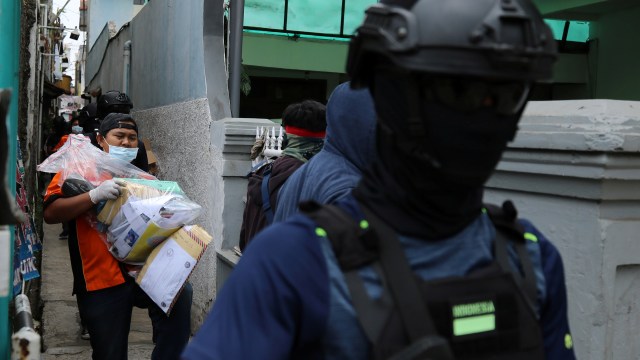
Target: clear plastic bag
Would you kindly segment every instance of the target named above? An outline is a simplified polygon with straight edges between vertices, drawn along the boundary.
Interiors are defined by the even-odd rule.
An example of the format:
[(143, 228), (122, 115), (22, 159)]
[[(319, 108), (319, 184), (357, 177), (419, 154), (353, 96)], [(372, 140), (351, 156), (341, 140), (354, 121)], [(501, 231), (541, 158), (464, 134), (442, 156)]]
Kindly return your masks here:
[(201, 213), (201, 207), (186, 197), (176, 182), (169, 181), (129, 179), (120, 179), (125, 184), (122, 189), (121, 194), (117, 199), (107, 201), (104, 207), (97, 213), (97, 219), (106, 229), (106, 239), (110, 251), (116, 259), (131, 264), (143, 264), (153, 249), (183, 226), (194, 222)]
[(90, 139), (82, 135), (71, 134), (64, 145), (55, 153), (50, 156), (37, 167), (38, 171), (50, 173), (56, 173), (61, 172), (59, 185), (62, 187), (65, 180), (70, 177), (86, 180), (95, 187), (105, 181), (115, 177), (122, 178), (136, 178), (141, 179), (156, 180), (156, 178), (133, 165), (125, 161), (111, 157), (105, 152), (92, 145)]
[(184, 225), (192, 224), (201, 213), (201, 206), (188, 199), (176, 182), (159, 180), (129, 163), (112, 157), (91, 144), (89, 138), (79, 135), (71, 135), (66, 143), (55, 153), (38, 166), (39, 171), (61, 173), (60, 184), (65, 197), (74, 196), (90, 190), (105, 181), (114, 178), (122, 180), (124, 185), (118, 198), (97, 204), (94, 212), (88, 212), (86, 216), (89, 223), (96, 229), (114, 257), (120, 261), (138, 265), (143, 264), (153, 248), (177, 231)]

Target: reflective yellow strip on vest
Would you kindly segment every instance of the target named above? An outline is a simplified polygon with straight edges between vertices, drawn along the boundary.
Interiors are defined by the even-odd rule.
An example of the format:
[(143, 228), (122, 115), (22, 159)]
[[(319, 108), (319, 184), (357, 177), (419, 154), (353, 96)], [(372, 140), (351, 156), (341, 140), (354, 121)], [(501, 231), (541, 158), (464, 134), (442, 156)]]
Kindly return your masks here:
[(565, 336), (564, 340), (566, 349), (572, 349), (573, 347), (573, 342), (572, 337), (568, 332)]
[(458, 319), (454, 319), (453, 324), (453, 330), (454, 336), (459, 336), (484, 332), (491, 331), (495, 330), (495, 314), (488, 314), (486, 315), (476, 316)]
[(321, 227), (317, 227), (315, 230), (316, 235), (322, 237), (326, 237), (327, 235), (326, 231), (322, 228)]
[(538, 242), (538, 239), (536, 235), (532, 233), (526, 232), (524, 234), (524, 238), (527, 240), (534, 242)]

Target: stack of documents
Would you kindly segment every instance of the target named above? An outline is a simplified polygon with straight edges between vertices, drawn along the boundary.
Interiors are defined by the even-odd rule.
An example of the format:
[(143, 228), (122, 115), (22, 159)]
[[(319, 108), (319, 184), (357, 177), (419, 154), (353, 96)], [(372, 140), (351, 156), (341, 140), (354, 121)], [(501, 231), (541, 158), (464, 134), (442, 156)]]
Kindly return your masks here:
[(201, 207), (197, 204), (187, 199), (175, 182), (124, 179), (125, 184), (122, 195), (117, 199), (108, 201), (98, 215), (98, 220), (107, 225), (106, 237), (110, 251), (118, 260), (132, 264), (143, 264), (146, 259), (155, 247), (184, 225), (193, 223), (200, 213)]

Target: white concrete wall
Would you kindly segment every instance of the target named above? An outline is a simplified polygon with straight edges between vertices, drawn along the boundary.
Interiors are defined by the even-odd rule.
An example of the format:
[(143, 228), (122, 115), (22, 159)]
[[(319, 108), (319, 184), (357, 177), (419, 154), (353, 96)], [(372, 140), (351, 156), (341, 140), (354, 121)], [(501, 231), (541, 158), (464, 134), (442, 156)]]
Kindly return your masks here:
[(635, 339), (640, 329), (640, 209), (640, 102), (601, 100), (580, 100), (575, 101), (537, 102), (530, 103), (521, 122), (519, 135), (504, 156), (488, 185), (484, 201), (498, 203), (506, 199), (513, 199), (522, 217), (530, 219), (558, 248), (563, 258), (568, 292), (569, 319), (573, 334), (576, 353), (579, 359), (640, 359), (640, 346)]
[(215, 121), (211, 118), (207, 98), (134, 112), (133, 115), (139, 124), (140, 136), (151, 140), (153, 150), (157, 157), (160, 170), (159, 179), (177, 181), (189, 197), (203, 207), (203, 212), (197, 222), (213, 236), (213, 243), (204, 254), (190, 280), (194, 290), (194, 297), (192, 307), (192, 327), (194, 331), (199, 327), (209, 311), (219, 287), (216, 283), (217, 275), (223, 265), (219, 263), (215, 253), (227, 250), (238, 244), (243, 208), (242, 198), (246, 191), (247, 182), (244, 177), (251, 168), (250, 149), (254, 143), (256, 125), (273, 124), (267, 119), (226, 119)]
[[(222, 158), (221, 152), (217, 147), (211, 146), (210, 129), (213, 121), (210, 116), (207, 98), (139, 111), (132, 113), (139, 123), (140, 136), (151, 140), (152, 148), (157, 157), (160, 170), (158, 177), (163, 180), (177, 181), (189, 197), (203, 207), (203, 211), (197, 222), (212, 235), (215, 241), (222, 238), (222, 209), (219, 202), (224, 198), (220, 165)], [(215, 292), (215, 247), (211, 246), (202, 258), (191, 279), (194, 290), (193, 313), (196, 324), (202, 321), (204, 313), (208, 311)]]
[(214, 123), (212, 127), (212, 139), (215, 147), (222, 149), (223, 155), (222, 172), (224, 191), (224, 199), (217, 204), (223, 208), (222, 219), (222, 235), (216, 243), (217, 256), (216, 265), (216, 291), (220, 289), (233, 268), (239, 259), (232, 249), (239, 244), (239, 237), (244, 207), (243, 197), (247, 190), (247, 181), (245, 177), (251, 168), (250, 150), (255, 140), (256, 126), (273, 126), (271, 121), (264, 119), (236, 119), (230, 118)]

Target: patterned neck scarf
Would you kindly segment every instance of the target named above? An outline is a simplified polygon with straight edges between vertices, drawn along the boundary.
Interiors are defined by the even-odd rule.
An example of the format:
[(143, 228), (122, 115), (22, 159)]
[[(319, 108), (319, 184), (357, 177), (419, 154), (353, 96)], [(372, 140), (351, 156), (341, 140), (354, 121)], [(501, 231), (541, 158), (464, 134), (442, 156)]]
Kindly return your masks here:
[(321, 150), (324, 144), (324, 139), (318, 138), (303, 137), (301, 136), (290, 134), (285, 134), (288, 141), (287, 146), (283, 151), (282, 155), (290, 156), (300, 160), (305, 163)]

